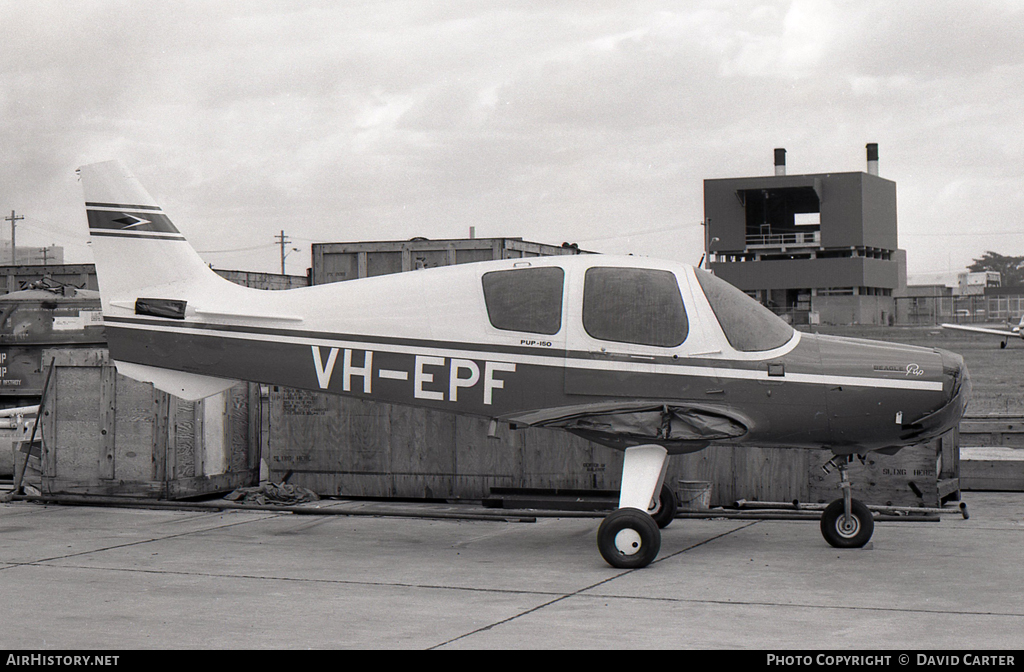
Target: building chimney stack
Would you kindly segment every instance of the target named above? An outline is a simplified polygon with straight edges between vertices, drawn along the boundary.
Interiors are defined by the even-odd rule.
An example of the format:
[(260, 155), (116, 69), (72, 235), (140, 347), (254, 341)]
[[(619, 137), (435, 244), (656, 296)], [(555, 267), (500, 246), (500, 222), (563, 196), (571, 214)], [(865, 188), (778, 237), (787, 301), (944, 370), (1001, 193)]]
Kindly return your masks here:
[(786, 150), (783, 148), (776, 148), (774, 151), (775, 176), (782, 176), (786, 175)]
[(878, 143), (870, 143), (866, 145), (867, 167), (867, 173), (873, 175), (878, 176), (879, 172), (878, 163)]

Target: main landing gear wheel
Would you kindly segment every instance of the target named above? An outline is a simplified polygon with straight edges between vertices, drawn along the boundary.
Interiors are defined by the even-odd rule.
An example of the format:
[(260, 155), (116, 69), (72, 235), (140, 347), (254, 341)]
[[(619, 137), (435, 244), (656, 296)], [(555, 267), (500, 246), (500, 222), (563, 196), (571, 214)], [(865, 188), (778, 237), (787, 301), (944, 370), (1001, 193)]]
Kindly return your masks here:
[(653, 561), (660, 550), (661, 536), (660, 530), (652, 517), (645, 512), (634, 508), (622, 508), (611, 513), (602, 522), (599, 528), (597, 537), (599, 550), (603, 558), (615, 568), (632, 569), (645, 567)]
[(822, 514), (820, 525), (822, 534), (827, 542), (835, 548), (861, 548), (869, 541), (873, 533), (874, 520), (868, 507), (856, 499), (851, 500), (851, 512), (849, 524), (846, 520), (843, 499), (833, 501)]
[(657, 524), (659, 528), (663, 529), (671, 523), (675, 516), (678, 510), (678, 501), (674, 492), (666, 485), (662, 485), (661, 490), (657, 504), (653, 509), (649, 509), (648, 513)]

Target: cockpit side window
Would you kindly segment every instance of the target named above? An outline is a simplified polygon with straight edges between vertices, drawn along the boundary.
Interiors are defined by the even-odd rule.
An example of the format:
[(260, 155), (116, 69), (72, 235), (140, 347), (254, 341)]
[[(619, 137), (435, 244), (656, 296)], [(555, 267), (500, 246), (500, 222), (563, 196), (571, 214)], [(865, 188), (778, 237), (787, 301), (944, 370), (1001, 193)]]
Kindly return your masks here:
[(585, 274), (583, 308), (583, 324), (587, 333), (597, 339), (650, 346), (673, 347), (683, 344), (688, 334), (688, 322), (676, 275), (667, 271), (650, 269), (612, 267), (591, 267)]
[(496, 329), (553, 335), (561, 329), (564, 270), (558, 267), (539, 267), (489, 272), (484, 274), (482, 280), (484, 296), (490, 322)]
[(793, 336), (793, 328), (761, 304), (727, 282), (705, 271), (695, 269), (697, 279), (730, 344), (735, 350), (743, 352), (757, 352), (770, 350), (786, 344)]

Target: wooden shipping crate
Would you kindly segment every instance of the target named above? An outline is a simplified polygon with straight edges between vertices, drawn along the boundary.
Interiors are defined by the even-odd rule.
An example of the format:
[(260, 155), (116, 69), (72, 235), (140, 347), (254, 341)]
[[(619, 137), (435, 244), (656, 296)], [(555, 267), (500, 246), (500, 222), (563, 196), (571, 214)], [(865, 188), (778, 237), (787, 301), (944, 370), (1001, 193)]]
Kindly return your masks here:
[(43, 351), (43, 363), (53, 362), (53, 370), (44, 403), (41, 426), (43, 436), (42, 489), (44, 494), (79, 494), (177, 499), (224, 491), (259, 483), (258, 420), (251, 420), (249, 408), (259, 409), (257, 386), (242, 383), (218, 395), (191, 403), (155, 389), (151, 384), (139, 382), (116, 373), (105, 348), (84, 349), (55, 349)]
[(959, 429), (963, 445), (975, 447), (984, 446), (996, 446), (1012, 448), (1024, 448), (1024, 417), (1009, 415), (988, 415), (984, 416), (970, 416), (962, 418)]
[(504, 259), (586, 253), (573, 246), (558, 246), (524, 241), (520, 238), (502, 238), (429, 240), (422, 237), (406, 241), (384, 241), (329, 243), (317, 243), (312, 246), (311, 284), (321, 284), (435, 267)]
[(1024, 417), (1008, 415), (967, 416), (960, 422), (960, 433), (964, 453), (961, 465), (963, 489), (983, 491), (1024, 491)]
[(306, 487), (322, 495), (394, 498), (481, 499), (488, 496), (491, 488), (581, 488), (604, 489), (618, 485), (622, 455), (561, 431), (538, 429), (511, 430), (505, 423), (491, 427), (489, 420), (406, 406), (386, 404), (282, 387), (271, 387), (269, 400), (270, 430), (266, 458), (272, 479)]
[[(490, 489), (617, 491), (621, 482), (622, 454), (559, 430), (532, 428), (511, 430), (508, 425), (437, 411), (380, 403), (282, 387), (270, 389), (267, 458), (271, 480), (304, 486), (322, 495), (392, 498), (482, 499), (490, 496)], [(819, 469), (833, 456), (826, 450), (742, 447), (722, 445), (671, 458), (666, 482), (673, 486), (681, 480), (710, 482), (712, 506), (730, 505), (738, 500), (789, 502), (828, 502), (840, 497), (837, 471), (827, 476)], [(955, 440), (949, 436), (923, 447), (907, 448), (892, 456), (869, 453), (863, 466), (856, 460), (850, 470), (855, 496), (869, 504), (903, 506), (934, 506), (958, 490)]]
[(964, 490), (1024, 492), (1024, 449), (1017, 447), (991, 446), (965, 447), (961, 479)]
[[(491, 488), (534, 490), (616, 490), (620, 487), (622, 454), (562, 431), (529, 428), (514, 430), (500, 423), (493, 428), (487, 420), (293, 389), (271, 387), (267, 457), (271, 481), (284, 479), (328, 496), (470, 499), (488, 498)], [(737, 500), (827, 502), (840, 497), (837, 471), (826, 476), (819, 468), (831, 458), (831, 452), (776, 448), (735, 447), (725, 445), (671, 458), (666, 481), (671, 485), (685, 479), (712, 483), (711, 505), (729, 505)], [(856, 460), (850, 470), (855, 496), (870, 504), (902, 506), (934, 506), (958, 490), (955, 442), (949, 436), (925, 446), (905, 449), (893, 456), (869, 453), (863, 466)]]
[[(875, 452), (864, 456), (863, 462), (856, 458), (849, 466), (853, 497), (867, 504), (885, 506), (938, 507), (947, 501), (960, 499), (960, 472), (959, 449), (954, 431), (924, 445), (905, 447), (893, 456)], [(814, 456), (809, 466), (808, 478), (809, 486), (808, 502), (830, 502), (841, 497), (839, 471), (833, 468), (827, 474), (820, 468), (832, 455), (827, 451), (811, 451)]]
[(807, 501), (809, 487), (806, 476), (809, 466), (817, 457), (811, 458), (812, 450), (718, 445), (709, 447), (695, 453), (672, 457), (666, 479), (666, 483), (675, 484), (680, 480), (707, 482), (711, 484), (711, 506), (729, 506), (740, 499), (767, 502)]

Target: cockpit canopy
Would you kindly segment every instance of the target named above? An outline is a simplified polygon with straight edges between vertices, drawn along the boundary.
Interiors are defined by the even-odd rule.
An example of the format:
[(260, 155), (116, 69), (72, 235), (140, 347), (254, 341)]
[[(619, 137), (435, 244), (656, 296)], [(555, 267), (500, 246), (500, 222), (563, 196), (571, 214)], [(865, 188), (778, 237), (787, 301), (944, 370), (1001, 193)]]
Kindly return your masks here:
[[(684, 343), (690, 333), (692, 316), (701, 314), (696, 305), (689, 305), (683, 297), (691, 295), (680, 288), (689, 288), (693, 294), (702, 293), (731, 348), (736, 351), (750, 353), (769, 351), (784, 345), (793, 337), (793, 328), (765, 307), (728, 283), (705, 271), (694, 269), (695, 287), (682, 267), (679, 271), (596, 263), (586, 268), (583, 274), (580, 314), (584, 331), (593, 340), (661, 348), (674, 348)], [(566, 273), (563, 267), (539, 265), (486, 272), (481, 279), (489, 323), (498, 330), (550, 336), (558, 334), (565, 326)]]

